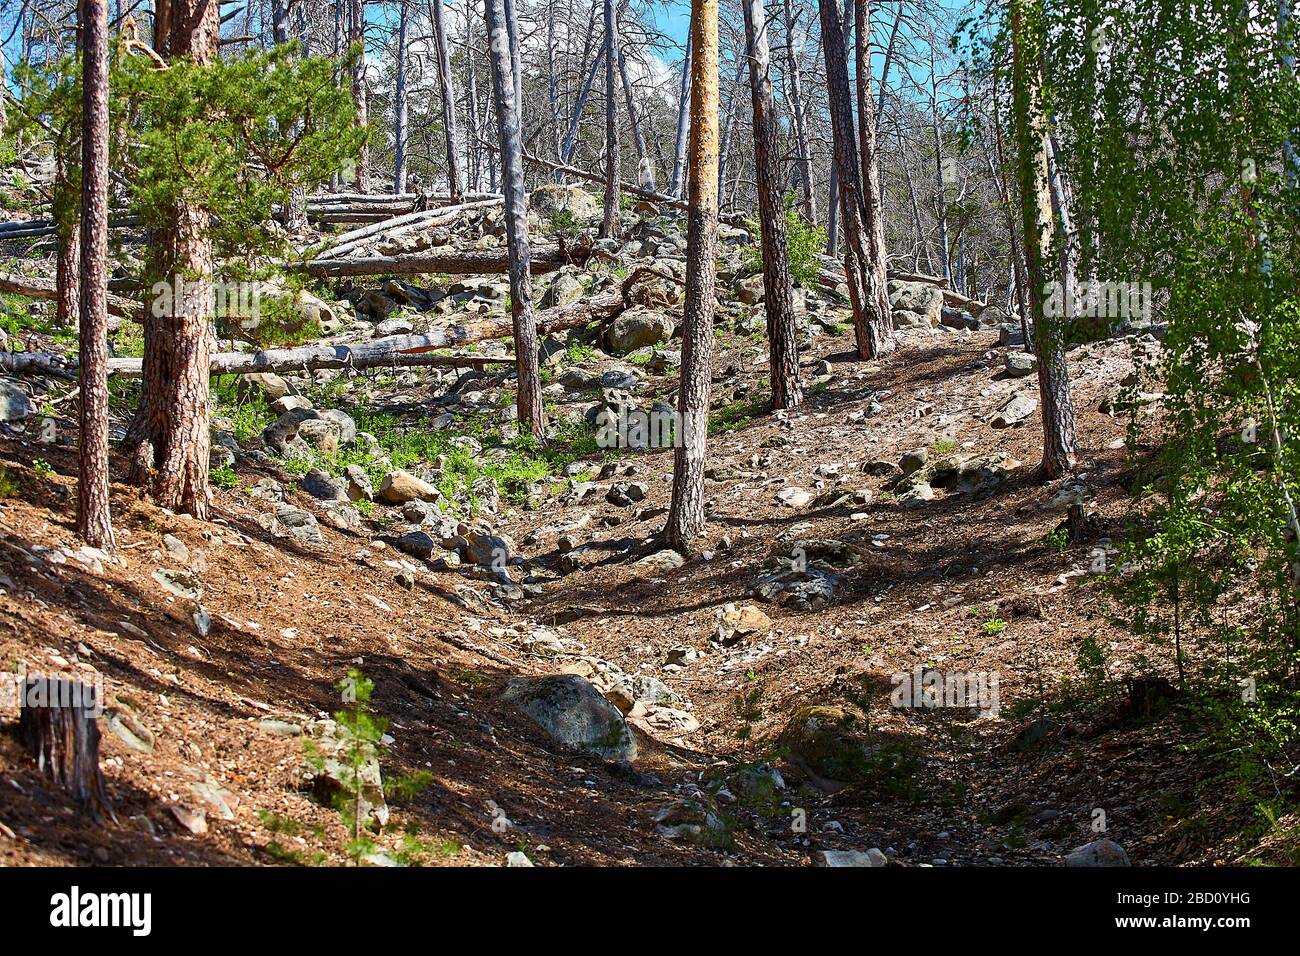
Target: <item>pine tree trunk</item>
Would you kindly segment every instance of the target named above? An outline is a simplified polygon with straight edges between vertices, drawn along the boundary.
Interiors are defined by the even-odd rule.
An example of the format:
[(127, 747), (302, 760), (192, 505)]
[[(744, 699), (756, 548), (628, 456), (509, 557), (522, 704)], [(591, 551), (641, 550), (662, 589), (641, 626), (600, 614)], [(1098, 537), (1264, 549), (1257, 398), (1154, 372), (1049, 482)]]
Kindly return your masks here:
[[(840, 218), (841, 216), (838, 165), (832, 155), (829, 182), (827, 240), (827, 255), (835, 256), (839, 247)], [(848, 55), (848, 46), (851, 42), (854, 19), (852, 15), (854, 0), (844, 0), (843, 15), (839, 18), (844, 39), (846, 60)], [(823, 47), (826, 40), (823, 36)]]
[(600, 233), (601, 238), (617, 238), (620, 234), (620, 200), (621, 168), (617, 119), (617, 74), (619, 49), (617, 12), (615, 0), (604, 0), (605, 44), (604, 48), (606, 105), (605, 112), (605, 173), (604, 213)]
[(873, 277), (876, 264), (871, 261), (870, 242), (866, 229), (857, 142), (841, 21), (833, 0), (819, 0), (830, 110), (832, 117), (835, 166), (839, 191), (839, 205), (846, 278), (854, 316), (855, 338), (859, 356), (865, 359), (874, 358), (892, 348), (887, 298), (882, 312)]
[[(294, 185), (290, 187), (288, 203), (285, 212), (285, 225), (290, 233), (300, 233), (307, 228), (306, 189), (300, 186)], [(273, 37), (276, 46), (290, 43), (290, 0), (274, 0), (272, 5)], [(301, 121), (295, 125), (301, 127)]]
[(743, 10), (754, 117), (755, 163), (763, 262), (764, 299), (769, 343), (772, 407), (778, 409), (790, 408), (803, 401), (799, 377), (797, 334), (788, 255), (784, 203), (779, 158), (779, 125), (770, 77), (768, 32), (763, 0), (743, 0)]
[[(170, 309), (145, 311), (145, 353), (142, 372), (144, 401), (131, 435), (138, 440), (134, 478), (151, 481), (158, 505), (205, 520), (211, 503), (208, 483), (209, 449), (209, 360), (211, 340), (212, 274), (211, 221), (207, 210), (182, 202), (174, 209), (172, 226), (158, 237), (162, 273), (171, 290)], [(219, 24), (216, 5), (200, 0), (169, 0), (166, 20), (158, 21), (158, 49), (171, 58), (187, 57), (201, 64), (210, 63), (217, 54)]]
[(682, 68), (682, 75), (680, 84), (674, 155), (674, 162), (671, 183), (668, 193), (675, 198), (682, 199), (685, 176), (686, 153), (688, 142), (690, 97), (692, 68), (692, 45), (688, 36)]
[(477, 192), (481, 189), (481, 165), (478, 145), (480, 130), (478, 119), (479, 101), (472, 38), (474, 34), (474, 18), (475, 4), (471, 3), (466, 6), (463, 50), (467, 73), (468, 121), (469, 127), (467, 160), (470, 190)]
[(786, 37), (785, 57), (787, 85), (790, 101), (789, 107), (794, 128), (797, 153), (796, 166), (803, 192), (802, 212), (806, 221), (813, 226), (817, 223), (816, 205), (812, 167), (811, 146), (807, 132), (800, 68), (794, 49), (794, 17), (791, 0), (783, 0)]
[(437, 61), (441, 95), (442, 115), (446, 142), (447, 172), (450, 204), (454, 205), (460, 202), (463, 196), (464, 180), (456, 144), (459, 134), (455, 105), (455, 94), (450, 61), (443, 0), (431, 0), (437, 52)]
[(510, 265), (511, 304), (518, 377), (517, 407), (520, 432), (542, 441), (546, 436), (541, 390), (536, 322), (532, 300), (529, 241), (527, 230), (527, 198), (524, 185), (521, 132), (511, 39), (510, 17), (514, 10), (507, 0), (486, 0), (485, 8), (493, 93), (497, 116), (505, 200), (505, 215)]
[(888, 256), (884, 230), (883, 197), (880, 183), (875, 104), (871, 88), (872, 78), (869, 40), (870, 36), (870, 6), (868, 0), (855, 0), (856, 33), (859, 39), (856, 49), (857, 110), (862, 192), (863, 226), (867, 240), (868, 259), (863, 270), (864, 295), (870, 343), (870, 356), (859, 348), (864, 357), (873, 357), (892, 350), (893, 342), (887, 271)]
[(108, 157), (109, 126), (107, 9), (105, 0), (81, 0), (83, 63), (82, 147), (79, 364), (81, 377), (79, 417), (78, 533), (93, 547), (109, 549), (114, 545), (110, 508), (108, 445), (108, 324), (107, 317)]
[(69, 133), (71, 142), (56, 144), (53, 213), (56, 231), (56, 328), (71, 329), (79, 316), (78, 279), (80, 247), (80, 227), (78, 208), (79, 197), (71, 182), (70, 167), (75, 161), (70, 154), (78, 148), (78, 140)]
[(672, 495), (665, 535), (668, 546), (688, 555), (705, 526), (704, 485), (711, 375), (713, 368), (718, 172), (719, 146), (718, 97), (718, 0), (692, 0), (691, 39), (693, 50), (689, 151), (691, 172), (687, 232), (687, 273), (683, 325), (681, 384), (678, 397), (680, 440), (675, 450)]
[(1010, 15), (1013, 58), (1013, 110), (1015, 114), (1027, 281), (1026, 291), (1033, 323), (1034, 343), (1037, 357), (1044, 444), (1041, 470), (1046, 478), (1054, 478), (1069, 472), (1077, 462), (1076, 436), (1066, 356), (1065, 328), (1057, 316), (1045, 314), (1044, 296), (1053, 257), (1053, 215), (1048, 178), (1048, 147), (1041, 83), (1041, 41), (1032, 25), (1041, 17), (1042, 0), (1011, 0)]

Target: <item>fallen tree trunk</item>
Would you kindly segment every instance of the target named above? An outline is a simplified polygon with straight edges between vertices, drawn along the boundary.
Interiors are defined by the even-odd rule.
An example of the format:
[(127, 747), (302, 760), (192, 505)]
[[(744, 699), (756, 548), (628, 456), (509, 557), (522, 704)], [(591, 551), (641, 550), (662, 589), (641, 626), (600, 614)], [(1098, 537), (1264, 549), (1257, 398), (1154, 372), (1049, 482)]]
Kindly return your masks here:
[[(397, 336), (354, 345), (317, 345), (249, 353), (236, 352), (212, 354), (209, 372), (214, 375), (352, 368), (432, 366), (472, 367), (493, 364), (513, 364), (513, 359), (471, 355), (432, 354), (440, 351), (513, 336), (513, 324), (510, 316), (460, 323), (426, 334)], [(631, 304), (631, 288), (643, 278), (674, 278), (651, 267), (639, 267), (620, 286), (586, 300), (537, 312), (539, 335), (581, 328), (595, 322), (609, 322)], [(70, 378), (76, 373), (77, 360), (47, 353), (0, 353), (0, 371), (12, 374), (50, 374)], [(141, 358), (110, 358), (110, 373), (129, 376), (140, 375)]]
[[(319, 277), (446, 274), (457, 275), (503, 274), (508, 272), (509, 260), (506, 249), (470, 250), (448, 253), (426, 253), (404, 256), (376, 256), (352, 259), (321, 258), (287, 266), (293, 270)], [(589, 254), (581, 247), (566, 247), (562, 244), (536, 247), (531, 259), (532, 274), (548, 273), (569, 264), (582, 264)]]
[(356, 248), (367, 240), (379, 236), (389, 237), (415, 229), (447, 224), (454, 221), (462, 212), (493, 206), (502, 202), (501, 198), (487, 198), (464, 203), (458, 205), (409, 213), (378, 223), (349, 231), (335, 238), (334, 245), (318, 254), (317, 259), (332, 259)]
[[(53, 301), (57, 300), (57, 289), (55, 280), (22, 276), (5, 273), (0, 273), (0, 292), (8, 292), (33, 298)], [(132, 318), (141, 308), (133, 301), (124, 297), (110, 294), (108, 298), (108, 310), (111, 314), (125, 318)]]
[[(624, 182), (619, 184), (621, 190), (658, 205), (683, 210), (689, 209), (687, 201)], [(606, 180), (603, 174), (593, 174), (579, 168), (548, 160), (525, 153), (525, 160), (560, 173), (603, 185)], [(738, 228), (747, 229), (749, 224), (744, 217), (736, 215), (721, 215), (718, 220)]]

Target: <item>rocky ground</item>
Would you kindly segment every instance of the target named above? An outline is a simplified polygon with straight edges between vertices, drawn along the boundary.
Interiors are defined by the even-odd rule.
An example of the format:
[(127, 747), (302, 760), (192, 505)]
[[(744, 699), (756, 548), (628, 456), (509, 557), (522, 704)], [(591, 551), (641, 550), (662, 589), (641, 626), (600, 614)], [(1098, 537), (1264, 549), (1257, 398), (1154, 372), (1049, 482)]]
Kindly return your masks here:
[[(1194, 738), (1175, 707), (1151, 706), (1171, 661), (1145, 659), (1105, 585), (1129, 496), (1124, 414), (1160, 341), (1144, 328), (1070, 353), (1083, 467), (1068, 480), (1044, 484), (1033, 474), (1040, 447), (1032, 357), (998, 310), (958, 311), (927, 282), (891, 282), (900, 349), (880, 362), (855, 362), (847, 314), (830, 286), (801, 290), (806, 404), (792, 413), (763, 413), (767, 369), (762, 308), (742, 229), (723, 229), (706, 538), (689, 561), (656, 544), (670, 496), (672, 453), (636, 432), (673, 408), (681, 289), (666, 277), (637, 286), (636, 303), (607, 329), (550, 337), (543, 345), (551, 439), (543, 453), (514, 438), (512, 380), (501, 368), (269, 374), (220, 385), (214, 448), (215, 518), (204, 524), (157, 509), (124, 484), (113, 486), (119, 548), (110, 557), (75, 539), (75, 441), (66, 438), (68, 385), (57, 380), (4, 382), (3, 498), (0, 502), (0, 656), (28, 669), (102, 675), (107, 695), (102, 762), (117, 822), (90, 824), (36, 770), (11, 735), (0, 735), (0, 863), (337, 863), (346, 860), (344, 824), (323, 802), (333, 769), (306, 761), (308, 751), (335, 752), (339, 678), (355, 667), (375, 681), (374, 708), (391, 722), (365, 810), (380, 829), (372, 864), (1051, 865), (1123, 854), (1137, 865), (1270, 859), (1281, 850), (1246, 837), (1249, 813), (1184, 746)], [(505, 311), (504, 280), (433, 278), (319, 287), (297, 299), (331, 342), (395, 334)], [(539, 283), (542, 306), (569, 303), (617, 282), (638, 263), (681, 277), (684, 244), (678, 220), (644, 208), (626, 244), (601, 247), (622, 260), (567, 268)], [(977, 674), (996, 681), (996, 707), (894, 707), (895, 674)], [(475, 210), (449, 229), (387, 241), (384, 254), (502, 241), (499, 214)], [(579, 191), (538, 196), (536, 229), (581, 225), (596, 205)], [(600, 425), (633, 422), (630, 447), (602, 447)], [(421, 771), (431, 777), (415, 795), (379, 785)], [(1061, 526), (1074, 503), (1088, 520), (1073, 541)], [(27, 336), (28, 347), (53, 347), (43, 332)], [(503, 357), (506, 343), (487, 343), (479, 354)]]

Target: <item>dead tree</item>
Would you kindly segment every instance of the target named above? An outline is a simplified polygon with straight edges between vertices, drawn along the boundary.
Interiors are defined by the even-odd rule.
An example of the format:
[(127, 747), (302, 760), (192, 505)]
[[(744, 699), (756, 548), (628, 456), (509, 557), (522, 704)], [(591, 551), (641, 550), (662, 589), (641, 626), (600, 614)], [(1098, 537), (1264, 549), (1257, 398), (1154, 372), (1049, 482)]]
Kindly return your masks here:
[(604, 211), (600, 233), (601, 238), (617, 238), (620, 233), (620, 157), (617, 121), (617, 73), (619, 50), (617, 8), (615, 0), (604, 0), (605, 41), (604, 45), (606, 102), (605, 107), (605, 180)]
[[(399, 4), (399, 15), (397, 41), (395, 54), (396, 66), (394, 97), (394, 136), (395, 145), (393, 193), (405, 194), (407, 186), (407, 148), (409, 111), (407, 89), (407, 46), (409, 11), (408, 3), (403, 0)], [(435, 8), (441, 5), (434, 0)], [(452, 186), (453, 195), (457, 190)]]
[(108, 355), (107, 282), (109, 112), (108, 107), (108, 52), (106, 0), (81, 0), (83, 63), (82, 148), (79, 360), (81, 369), (78, 504), (77, 530), (91, 547), (113, 548), (114, 540), (110, 514), (107, 363)]
[(753, 106), (756, 176), (763, 262), (764, 297), (769, 345), (772, 407), (778, 409), (793, 407), (803, 401), (799, 377), (797, 333), (788, 256), (782, 179), (779, 161), (779, 130), (770, 74), (770, 60), (767, 25), (763, 0), (746, 0), (742, 3)]
[(18, 738), (36, 761), (39, 768), (58, 785), (70, 793), (79, 807), (97, 819), (113, 815), (99, 763), (100, 734), (96, 715), (102, 703), (97, 700), (95, 686), (65, 678), (28, 676), (23, 679)]
[(668, 192), (673, 198), (681, 199), (683, 195), (686, 156), (689, 126), (689, 110), (692, 67), (692, 45), (688, 36), (683, 62), (679, 94), (673, 169), (670, 187)]
[(681, 437), (675, 450), (672, 495), (665, 535), (668, 546), (688, 555), (705, 526), (704, 485), (710, 391), (713, 363), (719, 146), (718, 93), (719, 42), (718, 37), (718, 0), (692, 0), (691, 37), (693, 52), (689, 155), (691, 169), (687, 234), (687, 276), (683, 320), (683, 346), (678, 408)]
[(785, 56), (787, 90), (790, 101), (789, 108), (794, 126), (796, 149), (796, 166), (803, 191), (802, 215), (811, 226), (817, 222), (811, 152), (805, 117), (800, 65), (796, 56), (794, 39), (795, 23), (791, 0), (783, 0), (786, 37)]
[(518, 374), (517, 393), (517, 414), (520, 431), (541, 440), (546, 436), (538, 356), (538, 338), (532, 300), (529, 241), (527, 230), (527, 198), (524, 181), (519, 90), (516, 53), (517, 26), (513, 24), (514, 8), (510, 0), (486, 0), (485, 6), (493, 92), (498, 124), (506, 223), (512, 317)]
[(447, 162), (447, 173), (450, 203), (454, 205), (461, 201), (464, 187), (464, 181), (456, 145), (459, 135), (455, 103), (455, 93), (452, 76), (443, 0), (430, 0), (435, 39)]
[[(364, 0), (349, 0), (349, 24), (348, 37), (350, 45), (356, 48), (351, 74), (351, 88), (356, 114), (356, 125), (363, 131), (368, 130), (368, 94), (366, 78)], [(355, 163), (355, 189), (359, 192), (367, 192), (370, 169), (370, 151), (368, 142), (362, 141)]]

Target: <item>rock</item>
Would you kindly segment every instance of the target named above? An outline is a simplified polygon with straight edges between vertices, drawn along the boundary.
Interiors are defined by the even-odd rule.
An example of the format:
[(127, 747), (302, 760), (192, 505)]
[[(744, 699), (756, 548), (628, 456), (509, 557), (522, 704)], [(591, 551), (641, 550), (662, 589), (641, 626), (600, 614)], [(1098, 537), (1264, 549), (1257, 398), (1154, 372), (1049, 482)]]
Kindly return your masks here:
[(382, 500), (391, 504), (401, 504), (413, 500), (436, 501), (442, 497), (438, 489), (419, 478), (401, 469), (395, 469), (384, 476), (382, 480), (379, 495)]
[(340, 443), (340, 425), (336, 422), (319, 416), (315, 418), (304, 421), (299, 425), (298, 437), (310, 447), (322, 452), (329, 453), (337, 451)]
[(1103, 838), (1073, 849), (1066, 859), (1066, 866), (1073, 867), (1127, 867), (1131, 865), (1126, 851), (1117, 842)]
[(373, 500), (374, 496), (373, 486), (367, 473), (361, 466), (353, 464), (346, 467), (344, 471), (344, 478), (347, 483), (347, 494), (349, 499), (353, 501), (368, 500)]
[(267, 372), (255, 372), (240, 377), (236, 393), (243, 397), (258, 396), (269, 404), (290, 395), (294, 394), (293, 389), (285, 379), (275, 373)]
[(535, 678), (515, 678), (508, 683), (502, 699), (530, 718), (556, 741), (567, 747), (619, 762), (632, 762), (637, 756), (637, 746), (622, 714), (586, 680), (576, 675), (567, 674)]
[(639, 482), (619, 482), (612, 485), (606, 495), (606, 500), (619, 507), (625, 507), (637, 502), (643, 501), (649, 490), (646, 484)]
[(405, 553), (424, 560), (432, 560), (433, 556), (442, 551), (441, 543), (424, 531), (413, 531), (402, 535), (395, 541), (396, 547)]
[(705, 799), (683, 799), (674, 801), (656, 811), (654, 818), (656, 832), (666, 838), (683, 841), (699, 846), (722, 849), (730, 848), (733, 844), (733, 838), (725, 821)]
[(908, 476), (918, 471), (926, 465), (929, 459), (928, 448), (918, 448), (907, 452), (899, 459), (898, 466), (904, 476)]
[(745, 637), (757, 634), (766, 634), (772, 626), (771, 618), (758, 607), (752, 604), (737, 605), (732, 602), (724, 605), (719, 612), (714, 634), (716, 640), (724, 644), (734, 643)]
[(944, 303), (942, 291), (936, 286), (928, 283), (892, 280), (887, 284), (891, 310), (915, 313), (923, 320), (919, 323), (933, 327), (940, 323)]
[(883, 852), (877, 848), (871, 848), (866, 851), (850, 850), (823, 850), (816, 853), (814, 859), (815, 865), (819, 867), (882, 867), (887, 865), (888, 861)]
[(333, 477), (322, 469), (316, 468), (307, 472), (299, 483), (303, 490), (314, 498), (323, 501), (347, 501), (351, 500), (341, 481)]
[(203, 594), (203, 589), (195, 575), (187, 571), (160, 569), (152, 573), (153, 579), (169, 592), (177, 596), (195, 602), (201, 601)]
[(530, 868), (535, 867), (533, 863), (523, 851), (512, 851), (507, 854), (506, 863), (506, 867), (526, 867)]
[(946, 327), (958, 330), (969, 330), (973, 331), (979, 329), (979, 322), (975, 317), (964, 311), (945, 307), (941, 310), (940, 323)]
[(797, 610), (812, 610), (829, 602), (839, 581), (838, 574), (808, 565), (801, 568), (794, 568), (758, 577), (751, 584), (751, 592), (759, 599)]
[(608, 348), (613, 354), (622, 355), (647, 346), (655, 346), (670, 340), (675, 330), (675, 323), (669, 316), (641, 307), (635, 307), (625, 311), (615, 319), (608, 332)]
[(630, 569), (639, 577), (650, 577), (667, 573), (680, 567), (685, 563), (685, 559), (676, 551), (669, 549), (665, 549), (642, 558), (632, 564)]
[(999, 326), (999, 343), (1003, 346), (1022, 348), (1026, 345), (1026, 342), (1023, 329), (1019, 324), (1006, 323)]
[(1004, 358), (1007, 376), (1014, 378), (1021, 378), (1037, 373), (1037, 358), (1032, 354), (1021, 351), (1009, 351)]
[(761, 273), (735, 282), (734, 289), (737, 299), (745, 305), (755, 305), (763, 301), (765, 294), (764, 279)]
[(125, 744), (131, 749), (141, 753), (152, 754), (155, 748), (155, 738), (152, 732), (133, 714), (127, 711), (118, 709), (111, 709), (106, 712), (105, 719), (110, 730)]
[(379, 338), (411, 334), (414, 330), (414, 326), (411, 320), (404, 317), (398, 316), (378, 322), (374, 328), (374, 337)]
[(783, 506), (796, 509), (806, 507), (813, 499), (814, 495), (810, 492), (798, 487), (788, 487), (776, 493), (776, 501)]
[(514, 554), (514, 543), (508, 536), (470, 531), (462, 536), (463, 543), (464, 558), (472, 563), (482, 567), (504, 570)]
[(550, 308), (563, 306), (571, 304), (581, 299), (585, 293), (584, 285), (571, 273), (560, 273), (542, 296), (539, 304), (540, 308)]
[(163, 551), (169, 558), (178, 563), (185, 564), (189, 562), (190, 555), (188, 547), (174, 535), (169, 533), (163, 535)]
[(9, 422), (21, 422), (36, 412), (35, 406), (25, 391), (11, 381), (4, 379), (0, 379), (0, 421)]
[(807, 706), (795, 713), (778, 738), (778, 746), (784, 749), (789, 759), (802, 769), (810, 770), (819, 777), (832, 781), (849, 783), (864, 779), (869, 769), (862, 741), (857, 735), (857, 721), (849, 712), (838, 707), (822, 706)]
[(898, 496), (898, 502), (902, 507), (909, 508), (918, 507), (926, 502), (932, 501), (935, 497), (934, 488), (927, 482), (919, 480)]
[(304, 510), (288, 504), (279, 504), (275, 511), (275, 517), (284, 527), (290, 536), (306, 544), (314, 546), (323, 546), (325, 542), (317, 521), (314, 515)]
[(347, 741), (339, 738), (333, 721), (326, 721), (314, 726), (321, 739), (316, 741), (318, 752), (304, 773), (304, 781), (317, 801), (326, 806), (333, 806), (338, 798), (353, 791), (357, 792), (357, 810), (364, 827), (378, 829), (386, 825), (389, 819), (378, 755), (373, 752), (366, 757), (355, 774), (347, 753), (349, 746)]
[(272, 413), (278, 416), (297, 409), (313, 409), (313, 403), (305, 397), (294, 394), (290, 394), (281, 397), (271, 402), (269, 407)]
[(579, 186), (547, 183), (534, 190), (529, 199), (529, 209), (543, 219), (551, 219), (558, 213), (567, 212), (576, 224), (594, 221), (602, 215), (602, 211), (592, 196)]
[(991, 426), (995, 428), (1004, 428), (1011, 427), (1025, 420), (1037, 410), (1038, 404), (1037, 399), (1025, 393), (1019, 393), (1012, 396), (1001, 406), (990, 421)]
[(929, 321), (925, 315), (905, 310), (896, 310), (891, 313), (891, 319), (893, 330), (900, 330), (912, 328), (931, 328)]

